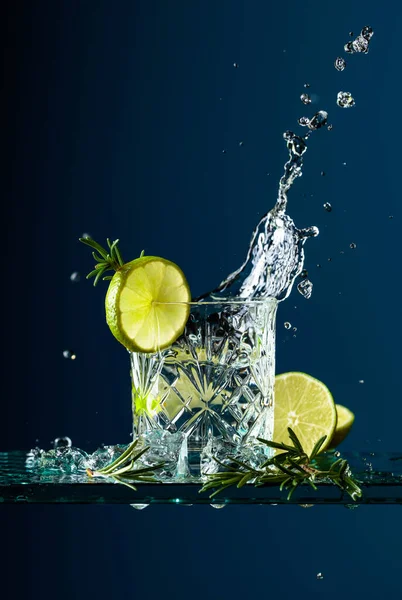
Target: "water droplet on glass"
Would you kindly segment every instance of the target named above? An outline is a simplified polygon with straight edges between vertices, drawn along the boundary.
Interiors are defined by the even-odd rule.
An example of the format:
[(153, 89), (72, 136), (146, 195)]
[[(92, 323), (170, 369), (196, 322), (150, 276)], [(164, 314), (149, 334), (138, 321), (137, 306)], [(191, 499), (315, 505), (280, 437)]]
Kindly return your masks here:
[(308, 276), (308, 271), (305, 269), (304, 268), (301, 272), (300, 276), (303, 278), (309, 277)]
[(340, 91), (337, 95), (337, 105), (343, 108), (347, 108), (352, 107), (355, 105), (355, 101), (350, 92), (346, 92)]
[(236, 68), (240, 67), (239, 66), (238, 63), (234, 62), (236, 63), (233, 63), (233, 67)]
[(80, 274), (77, 272), (73, 272), (70, 276), (70, 280), (74, 283), (76, 283), (80, 281)]
[(305, 279), (297, 285), (297, 288), (299, 292), (304, 298), (309, 299), (311, 296), (313, 288), (313, 286), (312, 282), (308, 279)]
[(72, 445), (72, 440), (68, 437), (58, 437), (60, 438), (56, 438), (53, 442), (53, 446), (55, 449), (58, 448), (62, 448), (71, 447)]
[(351, 249), (356, 249), (357, 246), (356, 243), (351, 243), (350, 246)]
[(340, 72), (344, 70), (346, 66), (346, 62), (344, 58), (340, 57), (337, 57), (334, 63), (335, 68)]
[(285, 329), (289, 330), (291, 327), (291, 323), (289, 322), (285, 322), (284, 325)]
[(306, 93), (302, 93), (300, 97), (300, 101), (301, 100), (303, 104), (307, 105), (311, 103), (311, 99), (309, 95)]
[(300, 117), (298, 120), (299, 125), (304, 126), (308, 126), (310, 121), (308, 117), (302, 116), (304, 117)]
[(326, 125), (328, 117), (328, 113), (326, 111), (320, 110), (315, 114), (309, 122), (308, 127), (312, 130), (316, 130)]
[(130, 504), (131, 507), (138, 510), (142, 510), (148, 507), (150, 505), (148, 504)]
[(67, 359), (74, 360), (76, 359), (76, 355), (73, 351), (69, 350), (64, 350), (63, 353), (63, 357)]
[(331, 212), (332, 210), (332, 205), (328, 202), (327, 202), (323, 204), (324, 209), (328, 212)]
[(359, 379), (359, 384), (364, 384), (364, 380), (362, 378), (360, 381)]
[(316, 576), (317, 580), (323, 580), (324, 578), (323, 574), (320, 571)]
[(225, 507), (227, 505), (225, 504), (210, 504), (210, 506), (216, 509), (220, 509)]

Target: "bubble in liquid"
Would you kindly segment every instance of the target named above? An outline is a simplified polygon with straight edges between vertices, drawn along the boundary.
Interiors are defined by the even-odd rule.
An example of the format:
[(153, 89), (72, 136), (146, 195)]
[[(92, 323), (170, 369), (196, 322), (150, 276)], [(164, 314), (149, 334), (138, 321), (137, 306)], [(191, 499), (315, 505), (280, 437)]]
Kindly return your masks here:
[(297, 288), (299, 292), (304, 298), (309, 299), (311, 296), (313, 288), (313, 286), (312, 282), (308, 279), (305, 279), (297, 285)]
[(308, 117), (302, 116), (304, 117), (300, 117), (298, 120), (299, 125), (304, 126), (308, 126), (310, 121)]
[(328, 212), (331, 212), (332, 210), (332, 205), (328, 202), (327, 202), (323, 204), (324, 209)]
[(336, 70), (340, 71), (340, 72), (344, 70), (346, 66), (346, 62), (344, 58), (340, 57), (337, 57), (334, 63)]
[(65, 436), (66, 437), (60, 437), (55, 439), (53, 443), (53, 447), (56, 449), (57, 448), (62, 448), (71, 447), (72, 445), (72, 441), (69, 437)]
[(79, 282), (81, 277), (79, 273), (77, 272), (73, 272), (70, 276), (70, 280), (74, 283), (75, 283)]
[(316, 576), (317, 580), (323, 580), (324, 578), (323, 574), (320, 571)]
[(327, 124), (328, 114), (326, 111), (320, 110), (315, 114), (309, 122), (308, 126), (310, 130), (315, 130), (319, 129)]
[(76, 359), (76, 354), (71, 350), (66, 349), (66, 350), (63, 351), (63, 357), (67, 359), (74, 360)]
[(355, 105), (355, 101), (350, 92), (346, 92), (340, 91), (337, 95), (337, 105), (342, 108), (347, 108), (352, 107)]
[(291, 323), (289, 322), (285, 322), (284, 325), (285, 329), (289, 330), (291, 327)]
[(357, 246), (356, 243), (351, 243), (350, 246), (351, 249), (356, 249)]
[(311, 103), (311, 99), (309, 95), (306, 93), (302, 93), (300, 97), (300, 99), (303, 103), (303, 104), (307, 105)]

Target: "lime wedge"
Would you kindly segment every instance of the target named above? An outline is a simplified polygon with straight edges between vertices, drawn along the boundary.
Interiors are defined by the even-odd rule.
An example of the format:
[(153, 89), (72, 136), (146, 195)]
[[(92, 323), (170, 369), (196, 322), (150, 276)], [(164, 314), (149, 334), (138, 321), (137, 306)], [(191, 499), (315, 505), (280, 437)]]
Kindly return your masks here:
[(106, 296), (105, 304), (106, 312), (106, 320), (114, 336), (121, 343), (129, 350), (150, 353), (168, 347), (183, 333), (189, 314), (190, 309), (188, 303), (192, 300), (188, 284), (183, 273), (179, 267), (166, 259), (150, 256), (144, 256), (136, 259), (124, 265), (116, 272), (111, 281)]
[(352, 426), (355, 419), (355, 415), (347, 408), (341, 405), (336, 404), (337, 418), (337, 425), (333, 436), (327, 449), (334, 449), (346, 438), (350, 431)]
[(321, 451), (327, 448), (334, 433), (337, 422), (337, 415), (334, 401), (331, 392), (323, 383), (309, 375), (298, 372), (290, 372), (276, 376), (275, 381), (274, 434), (273, 438), (274, 442), (291, 444), (287, 429), (289, 427), (295, 432), (301, 443), (305, 452), (310, 455), (317, 441), (324, 435), (328, 437), (322, 446)]

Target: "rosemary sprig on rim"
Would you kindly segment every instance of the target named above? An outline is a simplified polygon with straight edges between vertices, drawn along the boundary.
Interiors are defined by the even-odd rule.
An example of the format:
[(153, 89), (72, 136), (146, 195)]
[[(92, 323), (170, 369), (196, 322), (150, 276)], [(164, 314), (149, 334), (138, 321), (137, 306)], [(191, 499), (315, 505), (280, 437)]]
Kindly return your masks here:
[(138, 451), (136, 449), (139, 440), (135, 439), (119, 457), (102, 469), (95, 471), (87, 469), (87, 474), (91, 477), (101, 476), (102, 477), (110, 477), (119, 483), (127, 486), (136, 491), (137, 488), (129, 481), (148, 482), (153, 482), (157, 481), (154, 477), (154, 470), (161, 467), (166, 463), (162, 462), (151, 466), (135, 469), (135, 463), (149, 448), (149, 446), (143, 448)]
[(124, 264), (118, 247), (119, 239), (110, 242), (109, 237), (107, 240), (108, 249), (103, 248), (103, 247), (90, 237), (79, 238), (79, 241), (87, 245), (95, 250), (92, 255), (96, 262), (95, 267), (86, 277), (88, 279), (95, 276), (94, 283), (94, 287), (98, 283), (99, 279), (108, 280), (112, 279), (112, 276), (106, 276), (102, 277), (105, 272), (109, 270), (118, 271)]
[(228, 487), (234, 485), (240, 488), (248, 482), (256, 486), (271, 485), (279, 485), (281, 490), (288, 490), (287, 500), (289, 500), (296, 489), (301, 484), (307, 484), (317, 491), (317, 484), (331, 482), (350, 495), (353, 501), (363, 496), (357, 481), (352, 476), (348, 462), (340, 458), (333, 463), (328, 470), (320, 470), (314, 462), (327, 436), (324, 436), (318, 440), (309, 457), (304, 451), (301, 443), (292, 429), (287, 428), (292, 445), (277, 443), (258, 438), (260, 442), (272, 448), (285, 451), (273, 457), (264, 462), (258, 470), (234, 457), (229, 457), (234, 466), (225, 464), (215, 458), (215, 461), (225, 469), (224, 471), (207, 475), (208, 480), (199, 491), (203, 492), (212, 489), (216, 489), (209, 497), (214, 497)]

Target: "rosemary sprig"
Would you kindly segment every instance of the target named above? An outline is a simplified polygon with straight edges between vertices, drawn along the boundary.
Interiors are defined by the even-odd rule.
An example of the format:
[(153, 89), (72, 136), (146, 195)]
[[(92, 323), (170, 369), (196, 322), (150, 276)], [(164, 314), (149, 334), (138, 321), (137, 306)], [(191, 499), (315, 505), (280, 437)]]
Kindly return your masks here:
[(318, 440), (309, 457), (305, 452), (300, 441), (292, 429), (287, 428), (292, 445), (277, 443), (258, 438), (260, 442), (272, 448), (285, 451), (265, 461), (260, 468), (256, 469), (230, 455), (231, 464), (225, 464), (215, 458), (216, 462), (225, 469), (224, 471), (207, 475), (207, 481), (198, 492), (204, 492), (212, 489), (216, 490), (208, 497), (212, 498), (228, 487), (234, 485), (240, 488), (248, 482), (258, 487), (265, 485), (279, 485), (280, 489), (288, 491), (287, 497), (289, 501), (299, 484), (307, 484), (317, 491), (317, 484), (331, 482), (350, 495), (353, 501), (362, 497), (362, 491), (357, 482), (352, 475), (347, 461), (340, 458), (336, 461), (326, 470), (319, 470), (315, 460), (327, 436), (324, 436)]
[(142, 482), (153, 482), (157, 481), (154, 477), (154, 470), (162, 467), (166, 463), (162, 462), (148, 467), (142, 467), (135, 469), (135, 463), (150, 447), (146, 447), (136, 450), (139, 439), (135, 439), (119, 457), (102, 469), (95, 471), (87, 469), (88, 476), (93, 477), (99, 476), (102, 477), (110, 477), (119, 483), (127, 486), (136, 491), (136, 487), (131, 482), (135, 481)]
[(96, 262), (95, 267), (86, 277), (88, 279), (95, 276), (94, 282), (94, 286), (98, 283), (99, 279), (108, 280), (112, 279), (112, 276), (103, 276), (106, 271), (111, 270), (118, 271), (124, 264), (118, 247), (119, 239), (115, 240), (111, 243), (109, 239), (107, 239), (108, 250), (104, 248), (90, 237), (79, 238), (79, 241), (87, 245), (93, 249), (92, 255)]

